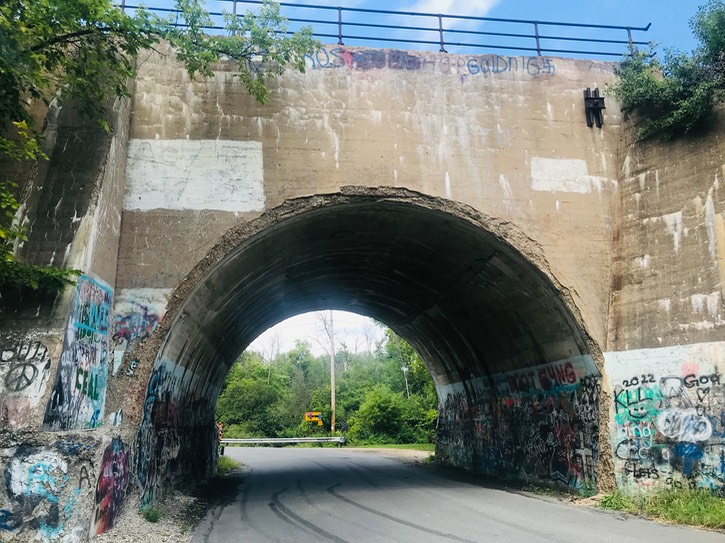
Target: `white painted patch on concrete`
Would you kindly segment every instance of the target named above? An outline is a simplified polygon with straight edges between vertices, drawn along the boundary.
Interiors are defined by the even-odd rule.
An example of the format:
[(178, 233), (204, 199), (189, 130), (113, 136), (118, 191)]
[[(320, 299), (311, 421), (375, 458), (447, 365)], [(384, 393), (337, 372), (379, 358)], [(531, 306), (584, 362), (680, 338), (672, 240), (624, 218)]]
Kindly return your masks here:
[(500, 174), (499, 180), (499, 184), (503, 192), (503, 199), (506, 204), (510, 205), (513, 199), (513, 197), (510, 184), (504, 175)]
[(452, 194), (451, 179), (448, 171), (445, 174), (445, 195), (448, 200), (452, 199)]
[(689, 373), (706, 374), (712, 374), (719, 368), (721, 363), (725, 358), (725, 342), (703, 343), (604, 353), (605, 365), (605, 374), (609, 376), (612, 385), (619, 384), (625, 379), (630, 379), (634, 376), (649, 372), (654, 373), (658, 384), (660, 376), (674, 376), (683, 377)]
[(237, 212), (263, 211), (265, 204), (262, 147), (262, 142), (217, 140), (167, 140), (131, 139), (129, 143), (124, 209), (131, 210), (169, 209), (174, 210), (215, 210)]
[(659, 299), (658, 302), (659, 309), (669, 313), (671, 309), (671, 300), (669, 299)]
[(693, 312), (702, 314), (706, 313), (711, 316), (718, 316), (720, 307), (721, 293), (717, 291), (710, 294), (697, 294), (691, 296), (691, 304)]
[(532, 189), (538, 191), (578, 193), (590, 193), (594, 190), (601, 191), (604, 184), (610, 180), (596, 176), (592, 176), (588, 174), (586, 161), (578, 159), (556, 159), (537, 157), (532, 157), (531, 164)]
[(706, 199), (705, 206), (705, 223), (708, 239), (708, 246), (711, 258), (716, 262), (718, 258), (717, 249), (716, 218), (716, 212), (711, 190), (710, 190)]
[(651, 260), (651, 256), (647, 254), (646, 254), (639, 257), (635, 258), (635, 262), (642, 268), (644, 269), (649, 268)]
[(11, 492), (18, 496), (27, 496), (56, 497), (65, 485), (68, 468), (67, 463), (56, 453), (48, 451), (44, 451), (25, 456), (17, 455), (11, 460), (7, 470), (6, 477)]
[(667, 214), (662, 217), (666, 224), (667, 230), (673, 237), (674, 249), (677, 254), (680, 248), (682, 233), (682, 212), (680, 211), (675, 213)]

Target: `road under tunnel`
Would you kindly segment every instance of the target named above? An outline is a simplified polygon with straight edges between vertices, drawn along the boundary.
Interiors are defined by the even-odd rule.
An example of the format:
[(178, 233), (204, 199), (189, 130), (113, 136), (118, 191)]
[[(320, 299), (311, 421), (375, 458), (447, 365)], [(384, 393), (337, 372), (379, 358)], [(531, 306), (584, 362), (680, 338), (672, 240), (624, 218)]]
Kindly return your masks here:
[(453, 465), (492, 475), (566, 487), (586, 494), (596, 490), (600, 435), (600, 375), (596, 361), (601, 357), (569, 295), (549, 272), (542, 250), (519, 229), (503, 221), (486, 217), (466, 206), (398, 189), (366, 189), (349, 187), (336, 194), (295, 199), (229, 231), (175, 292), (165, 319), (145, 353), (155, 357), (138, 436), (137, 475), (147, 502), (166, 486), (201, 478), (208, 473), (215, 455), (214, 408), (226, 374), (241, 352), (263, 331), (290, 316), (318, 309), (339, 309), (367, 315), (389, 326), (416, 349), (432, 374), (439, 397), (437, 456)]

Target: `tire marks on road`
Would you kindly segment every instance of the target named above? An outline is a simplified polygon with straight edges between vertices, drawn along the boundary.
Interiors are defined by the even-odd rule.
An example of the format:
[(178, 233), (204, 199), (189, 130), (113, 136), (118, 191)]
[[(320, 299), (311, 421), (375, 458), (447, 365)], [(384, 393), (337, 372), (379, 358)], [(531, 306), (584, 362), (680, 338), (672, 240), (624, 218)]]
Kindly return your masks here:
[(462, 543), (477, 543), (477, 542), (457, 536), (453, 534), (447, 533), (432, 529), (427, 528), (423, 526), (398, 517), (393, 516), (364, 505), (342, 495), (335, 491), (339, 484), (328, 487), (327, 492), (337, 499), (342, 501), (347, 504), (370, 513), (413, 529)]
[(317, 525), (296, 514), (281, 503), (279, 499), (280, 494), (287, 491), (288, 487), (272, 495), (272, 501), (269, 505), (270, 509), (282, 520), (291, 525), (299, 529), (305, 530), (313, 533), (313, 535), (319, 536), (335, 543), (351, 543), (341, 538), (340, 538)]

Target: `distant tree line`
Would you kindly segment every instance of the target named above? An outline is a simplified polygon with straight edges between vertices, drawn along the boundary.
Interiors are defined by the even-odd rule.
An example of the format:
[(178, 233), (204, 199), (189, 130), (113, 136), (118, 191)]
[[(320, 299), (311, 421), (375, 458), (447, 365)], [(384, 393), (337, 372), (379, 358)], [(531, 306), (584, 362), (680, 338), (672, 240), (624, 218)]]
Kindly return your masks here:
[[(377, 344), (373, 352), (352, 353), (343, 345), (336, 352), (336, 428), (338, 434), (343, 433), (351, 444), (421, 443), (434, 441), (438, 400), (430, 374), (417, 353), (401, 338), (387, 329), (385, 340)], [(298, 341), (293, 349), (267, 360), (258, 352), (247, 351), (236, 361), (228, 374), (217, 404), (217, 419), (224, 423), (224, 437), (299, 437), (311, 435), (329, 435), (331, 420), (330, 359), (328, 355), (313, 356), (309, 342)], [(309, 411), (321, 411), (323, 425), (304, 420), (304, 414)]]

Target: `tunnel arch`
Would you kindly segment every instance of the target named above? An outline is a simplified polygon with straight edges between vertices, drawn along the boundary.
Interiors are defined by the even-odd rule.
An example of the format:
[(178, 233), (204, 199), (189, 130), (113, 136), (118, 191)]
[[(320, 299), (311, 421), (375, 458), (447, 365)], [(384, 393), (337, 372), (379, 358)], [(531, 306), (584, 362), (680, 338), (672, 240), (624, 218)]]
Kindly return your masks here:
[[(468, 206), (402, 189), (346, 187), (338, 193), (292, 199), (252, 221), (229, 230), (175, 291), (162, 324), (139, 355), (153, 365), (138, 437), (138, 477), (145, 501), (151, 501), (161, 486), (203, 475), (214, 456), (213, 408), (227, 372), (242, 351), (264, 330), (293, 315), (319, 309), (339, 309), (367, 315), (386, 324), (415, 348), (431, 371), (439, 396), (439, 454), (450, 463), (479, 471), (537, 480), (543, 469), (535, 459), (516, 459), (514, 475), (498, 473), (512, 462), (498, 457), (526, 455), (526, 433), (542, 433), (565, 420), (571, 433), (587, 431), (587, 443), (577, 443), (590, 457), (574, 459), (573, 443), (561, 443), (543, 455), (565, 455), (549, 475), (552, 482), (579, 489), (595, 487), (599, 427), (600, 353), (569, 294), (552, 274), (540, 247), (513, 224), (481, 214)], [(529, 428), (502, 450), (487, 452), (495, 439), (508, 439), (503, 430), (521, 416), (538, 420), (536, 428)], [(519, 410), (501, 417), (514, 398)]]

